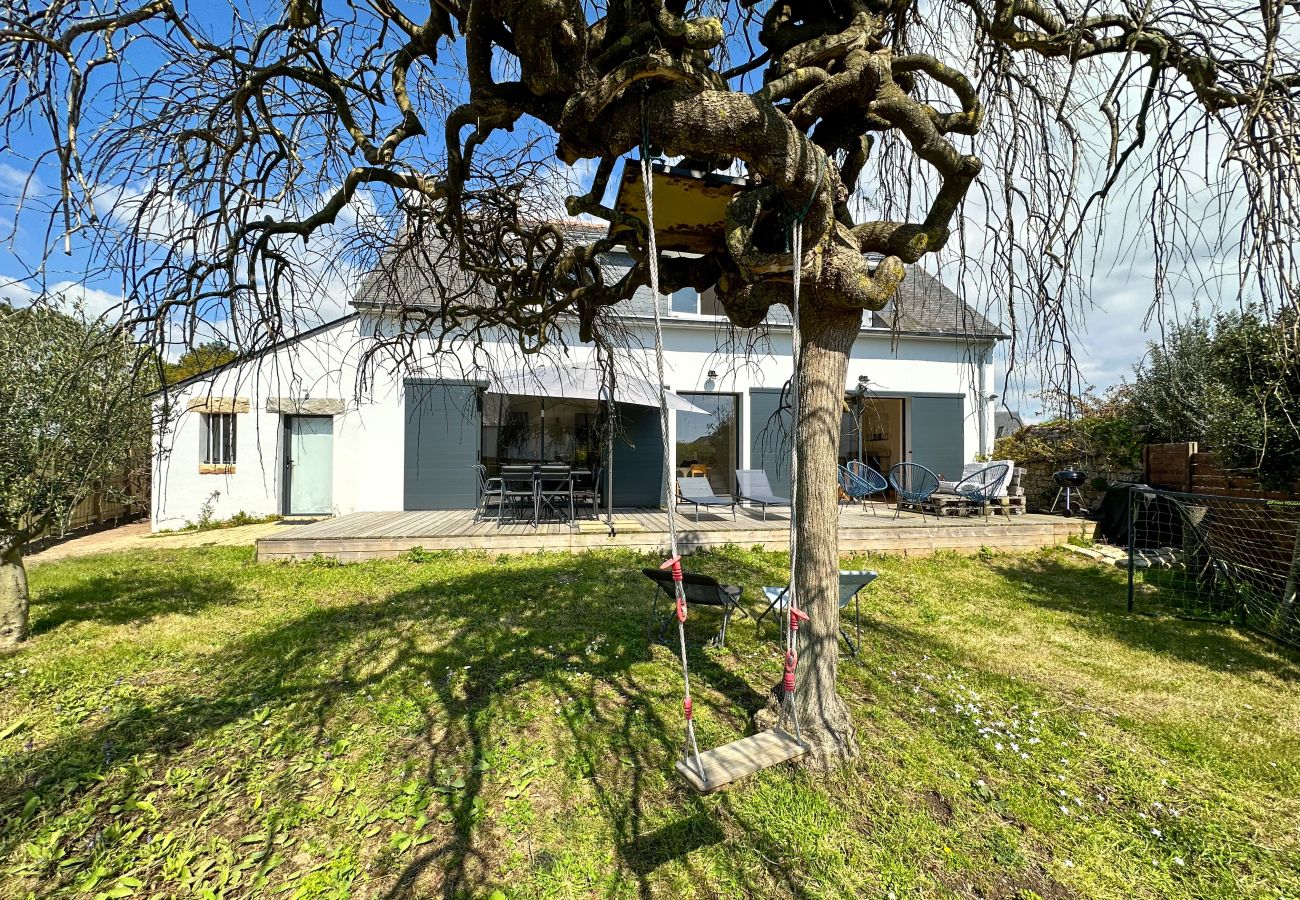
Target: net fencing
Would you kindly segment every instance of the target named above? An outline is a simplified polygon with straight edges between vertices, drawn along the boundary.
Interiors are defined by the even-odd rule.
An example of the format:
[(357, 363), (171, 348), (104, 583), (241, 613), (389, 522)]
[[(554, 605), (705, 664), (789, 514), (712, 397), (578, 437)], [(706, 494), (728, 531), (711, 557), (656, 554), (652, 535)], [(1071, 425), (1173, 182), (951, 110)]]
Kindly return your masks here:
[(1293, 646), (1300, 646), (1300, 503), (1294, 502), (1175, 492), (1136, 486), (1129, 491), (1128, 514), (1129, 610), (1164, 611), (1187, 617), (1234, 623)]

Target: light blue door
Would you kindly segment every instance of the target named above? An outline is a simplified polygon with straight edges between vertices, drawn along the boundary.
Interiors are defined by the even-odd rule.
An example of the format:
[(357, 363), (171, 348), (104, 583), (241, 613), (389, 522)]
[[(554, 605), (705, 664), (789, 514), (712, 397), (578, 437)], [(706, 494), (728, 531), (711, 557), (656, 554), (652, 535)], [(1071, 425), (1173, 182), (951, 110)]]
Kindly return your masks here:
[(332, 418), (327, 416), (293, 416), (288, 421), (288, 458), (289, 500), (287, 512), (292, 515), (309, 514), (326, 514), (332, 512)]

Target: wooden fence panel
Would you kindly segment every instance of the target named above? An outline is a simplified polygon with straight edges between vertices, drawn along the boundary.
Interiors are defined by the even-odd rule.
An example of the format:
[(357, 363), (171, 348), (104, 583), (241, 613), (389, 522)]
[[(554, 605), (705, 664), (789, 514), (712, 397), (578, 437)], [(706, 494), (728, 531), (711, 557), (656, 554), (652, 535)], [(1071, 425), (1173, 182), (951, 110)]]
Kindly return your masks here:
[(1212, 452), (1195, 452), (1190, 458), (1190, 492), (1220, 496), (1286, 501), (1300, 500), (1300, 484), (1291, 491), (1264, 490), (1251, 478), (1235, 475), (1223, 469)]
[(1191, 490), (1192, 484), (1192, 458), (1198, 453), (1198, 445), (1194, 442), (1182, 442), (1165, 444), (1149, 444), (1144, 447), (1143, 454), (1144, 481), (1154, 487), (1183, 492)]

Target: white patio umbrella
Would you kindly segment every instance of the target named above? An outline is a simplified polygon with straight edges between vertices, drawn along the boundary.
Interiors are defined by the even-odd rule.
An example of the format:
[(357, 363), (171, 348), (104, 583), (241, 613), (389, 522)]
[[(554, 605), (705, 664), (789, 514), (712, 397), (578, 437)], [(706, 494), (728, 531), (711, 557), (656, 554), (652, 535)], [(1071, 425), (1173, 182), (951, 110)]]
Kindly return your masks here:
[[(546, 366), (491, 376), (488, 391), (492, 393), (572, 399), (602, 400), (608, 398), (609, 391), (601, 370), (591, 367), (560, 368)], [(630, 404), (657, 408), (660, 404), (659, 391), (651, 382), (639, 377), (620, 373), (615, 384), (615, 401)], [(667, 391), (668, 409), (707, 415), (707, 411), (695, 406), (672, 391)]]
[[(610, 389), (601, 370), (591, 367), (561, 368), (541, 366), (490, 377), (488, 392), (501, 394), (609, 401)], [(656, 408), (660, 407), (660, 394), (654, 384), (640, 377), (619, 373), (613, 390), (615, 402)], [(613, 534), (612, 495), (613, 473), (613, 444), (606, 438), (606, 482), (607, 524)], [(669, 410), (706, 415), (710, 414), (670, 390), (665, 393)]]

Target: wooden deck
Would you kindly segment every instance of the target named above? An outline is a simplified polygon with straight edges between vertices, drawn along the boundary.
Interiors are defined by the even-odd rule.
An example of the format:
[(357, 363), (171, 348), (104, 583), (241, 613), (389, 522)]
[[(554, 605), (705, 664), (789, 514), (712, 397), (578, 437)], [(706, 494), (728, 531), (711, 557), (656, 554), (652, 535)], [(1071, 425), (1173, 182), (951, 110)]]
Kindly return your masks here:
[[(532, 526), (525, 524), (498, 525), (493, 521), (474, 522), (471, 510), (354, 513), (327, 520), (285, 528), (257, 541), (258, 560), (304, 560), (318, 555), (346, 562), (396, 556), (418, 546), (426, 550), (478, 550), (494, 553), (508, 553), (626, 548), (648, 552), (665, 552), (668, 544), (667, 515), (662, 509), (615, 510), (616, 525), (619, 521), (635, 524), (612, 535), (588, 522), (582, 529), (559, 524)], [(934, 519), (903, 511), (896, 520), (892, 509), (881, 508), (876, 516), (852, 506), (841, 513), (838, 544), (842, 553), (858, 552), (926, 555), (941, 550), (974, 553), (985, 547), (1001, 550), (1024, 550), (1065, 543), (1070, 535), (1080, 533), (1081, 521), (1037, 514)], [(737, 516), (701, 514), (698, 523), (690, 513), (679, 516), (679, 545), (685, 552), (730, 544), (779, 550), (788, 547), (788, 514), (771, 512), (765, 522), (758, 511), (742, 509)]]

